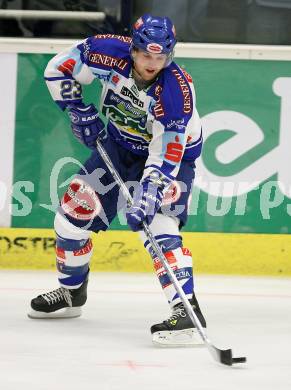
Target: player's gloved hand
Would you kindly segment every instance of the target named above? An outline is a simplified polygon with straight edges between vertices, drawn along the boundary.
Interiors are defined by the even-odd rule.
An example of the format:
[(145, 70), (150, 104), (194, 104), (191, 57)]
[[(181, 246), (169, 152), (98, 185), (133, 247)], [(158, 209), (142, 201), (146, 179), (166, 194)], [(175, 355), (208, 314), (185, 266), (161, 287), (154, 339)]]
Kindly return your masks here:
[(93, 104), (86, 106), (68, 106), (68, 114), (70, 118), (72, 131), (78, 140), (89, 148), (94, 149), (97, 138), (102, 139), (106, 139), (106, 131), (104, 123), (100, 117), (98, 112)]
[(132, 231), (142, 230), (144, 221), (149, 225), (152, 221), (156, 213), (161, 206), (163, 197), (163, 190), (164, 186), (162, 186), (153, 181), (149, 178), (144, 180), (135, 191), (133, 198), (133, 203), (126, 213), (127, 222)]

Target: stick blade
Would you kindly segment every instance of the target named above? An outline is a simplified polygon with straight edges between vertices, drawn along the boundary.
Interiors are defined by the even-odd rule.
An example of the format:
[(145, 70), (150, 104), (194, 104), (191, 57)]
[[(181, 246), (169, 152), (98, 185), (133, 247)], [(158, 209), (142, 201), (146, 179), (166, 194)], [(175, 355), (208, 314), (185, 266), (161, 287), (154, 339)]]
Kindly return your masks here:
[(236, 357), (238, 358), (233, 358), (233, 364), (238, 363), (245, 363), (247, 362), (247, 358), (245, 357)]
[(240, 363), (244, 363), (247, 361), (246, 357), (241, 357), (233, 358), (232, 355), (232, 350), (230, 349), (225, 350), (221, 350), (211, 345), (209, 349), (211, 353), (215, 360), (222, 364), (226, 365), (231, 366), (234, 364)]
[(241, 357), (233, 358), (232, 355), (232, 350), (230, 349), (226, 349), (228, 350), (220, 350), (220, 362), (223, 364), (231, 366), (234, 364), (241, 363), (245, 363), (247, 359), (245, 358), (247, 357)]
[(232, 350), (230, 349), (226, 349), (228, 350), (220, 350), (220, 362), (223, 364), (231, 366), (233, 362), (232, 354)]

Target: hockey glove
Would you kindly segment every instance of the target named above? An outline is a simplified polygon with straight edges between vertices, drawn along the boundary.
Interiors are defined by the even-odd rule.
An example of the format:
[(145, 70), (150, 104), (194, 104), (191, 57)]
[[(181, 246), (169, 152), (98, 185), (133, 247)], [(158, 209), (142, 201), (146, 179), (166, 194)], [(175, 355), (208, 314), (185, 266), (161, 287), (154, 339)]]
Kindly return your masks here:
[(132, 206), (129, 208), (126, 214), (127, 222), (132, 231), (137, 231), (142, 230), (143, 226), (143, 221), (150, 225), (156, 213), (160, 208), (162, 203), (164, 186), (159, 184), (152, 180), (152, 176), (144, 180), (135, 191), (134, 193)]
[(75, 136), (81, 143), (85, 144), (88, 148), (94, 149), (96, 145), (97, 138), (101, 139), (105, 139), (107, 134), (106, 133), (105, 125), (99, 116), (98, 112), (93, 104), (82, 107), (72, 106), (68, 106), (68, 114), (70, 118), (72, 131)]

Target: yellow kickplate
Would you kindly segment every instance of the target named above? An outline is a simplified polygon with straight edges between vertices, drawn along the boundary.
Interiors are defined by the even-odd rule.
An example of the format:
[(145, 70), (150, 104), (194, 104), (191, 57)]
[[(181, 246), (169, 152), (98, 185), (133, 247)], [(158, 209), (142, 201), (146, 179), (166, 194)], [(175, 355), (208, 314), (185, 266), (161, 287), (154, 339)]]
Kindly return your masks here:
[[(191, 250), (194, 261), (195, 272), (214, 274), (265, 275), (291, 276), (291, 235), (214, 233), (195, 233), (183, 232), (184, 246)], [(55, 243), (53, 230), (46, 229), (0, 228), (0, 269), (55, 269)], [(93, 235), (94, 254), (91, 263), (91, 270), (97, 271), (153, 272), (152, 262), (137, 234), (129, 231), (109, 231)]]

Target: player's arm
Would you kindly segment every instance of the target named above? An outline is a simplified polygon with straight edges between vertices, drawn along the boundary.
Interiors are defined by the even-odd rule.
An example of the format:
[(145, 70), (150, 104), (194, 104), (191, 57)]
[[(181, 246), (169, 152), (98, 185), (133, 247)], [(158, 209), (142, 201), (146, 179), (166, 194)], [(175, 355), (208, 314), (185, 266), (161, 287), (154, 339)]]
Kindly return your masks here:
[(179, 170), (181, 161), (183, 156), (189, 160), (194, 160), (200, 156), (202, 144), (202, 128), (200, 118), (196, 108), (196, 99), (195, 90), (192, 81), (191, 76), (183, 70), (181, 75), (176, 69), (173, 69), (169, 84), (170, 88), (164, 88), (159, 99), (159, 110), (153, 110), (154, 115), (153, 130), (152, 128), (153, 137), (149, 147), (149, 156), (146, 163), (144, 172), (143, 179), (147, 177), (152, 170), (157, 170), (165, 182), (169, 183), (175, 179)]
[[(177, 175), (184, 152), (186, 143), (186, 126), (181, 124), (179, 129), (173, 128), (170, 130), (166, 130), (162, 123), (155, 121), (153, 128), (153, 137), (149, 147), (149, 156), (146, 162), (142, 180), (144, 180), (154, 172), (158, 172), (159, 176), (165, 187), (169, 185), (174, 180)], [(171, 123), (175, 122), (171, 119)]]
[(59, 107), (63, 110), (69, 105), (75, 104), (80, 106), (82, 103), (82, 88), (81, 84), (90, 84), (94, 79), (94, 75), (87, 64), (83, 54), (82, 46), (86, 45), (86, 42), (90, 43), (90, 37), (88, 39), (69, 48), (53, 57), (49, 62), (45, 70), (44, 76), (47, 86), (52, 97)]
[[(72, 131), (78, 140), (90, 148), (94, 148), (97, 137), (104, 138), (106, 134), (105, 127), (94, 104), (86, 105), (83, 102), (82, 89), (82, 84), (89, 84), (93, 81), (95, 77), (88, 64), (88, 58), (91, 48), (93, 38), (89, 38), (84, 41), (79, 43), (57, 55), (50, 60), (45, 70), (45, 80), (51, 95), (53, 99), (63, 111), (67, 109), (70, 118)], [(94, 72), (98, 72), (97, 68)]]

